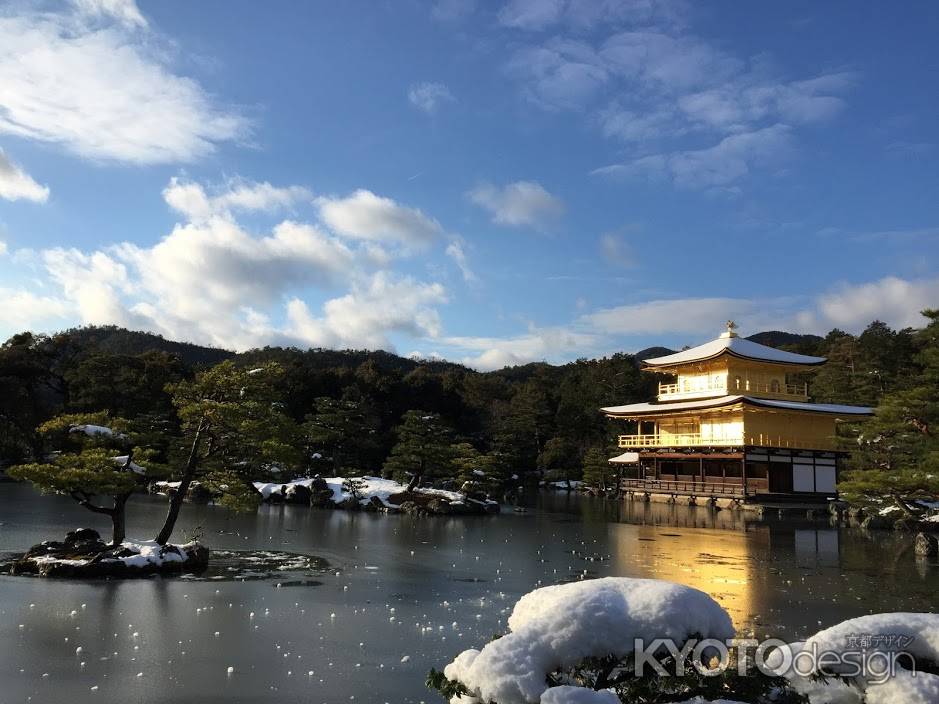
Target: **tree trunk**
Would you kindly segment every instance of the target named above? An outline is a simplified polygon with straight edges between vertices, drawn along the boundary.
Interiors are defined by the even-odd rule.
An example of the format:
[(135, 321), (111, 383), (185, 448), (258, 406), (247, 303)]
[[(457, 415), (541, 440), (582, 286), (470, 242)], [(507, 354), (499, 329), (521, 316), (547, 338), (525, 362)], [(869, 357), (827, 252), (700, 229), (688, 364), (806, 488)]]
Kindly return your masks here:
[(422, 458), (420, 464), (420, 468), (418, 472), (412, 476), (405, 490), (407, 492), (413, 491), (420, 485), (425, 469), (425, 459)]
[(171, 496), (167, 515), (164, 524), (156, 538), (156, 542), (161, 545), (165, 545), (171, 536), (184, 499), (193, 480), (198, 466), (198, 455), (201, 443), (202, 434), (205, 429), (205, 420), (201, 419), (196, 431), (187, 464), (178, 490)]
[(111, 545), (114, 546), (120, 545), (124, 540), (126, 536), (126, 503), (130, 496), (130, 493), (114, 496), (114, 509), (111, 515), (112, 525), (112, 538)]

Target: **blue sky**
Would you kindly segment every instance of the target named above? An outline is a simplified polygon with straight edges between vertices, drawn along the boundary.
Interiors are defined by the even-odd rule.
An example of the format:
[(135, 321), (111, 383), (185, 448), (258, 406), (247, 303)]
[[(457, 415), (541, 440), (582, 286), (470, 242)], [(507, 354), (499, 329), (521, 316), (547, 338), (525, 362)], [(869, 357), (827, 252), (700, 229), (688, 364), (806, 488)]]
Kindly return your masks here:
[(371, 348), (453, 359), (484, 369), (541, 359), (556, 362), (661, 344), (677, 346), (709, 340), (733, 317), (745, 334), (771, 328), (822, 334), (835, 326), (856, 332), (876, 317), (896, 326), (918, 325), (920, 308), (939, 305), (939, 91), (939, 9), (933, 4), (843, 3), (707, 4), (649, 0), (462, 0), (330, 3), (73, 0), (65, 3), (9, 1), (0, 14), (0, 338), (26, 328), (47, 332), (79, 324), (116, 324), (238, 350), (266, 344)]

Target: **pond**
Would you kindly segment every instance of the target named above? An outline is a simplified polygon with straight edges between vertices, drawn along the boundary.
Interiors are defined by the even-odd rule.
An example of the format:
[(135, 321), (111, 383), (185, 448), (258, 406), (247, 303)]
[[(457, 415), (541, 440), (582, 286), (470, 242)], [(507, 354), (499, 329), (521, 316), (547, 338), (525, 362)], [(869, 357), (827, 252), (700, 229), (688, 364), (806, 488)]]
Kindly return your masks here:
[[(598, 499), (560, 493), (543, 493), (524, 514), (508, 509), (497, 517), (416, 517), (264, 505), (255, 515), (234, 514), (215, 506), (185, 506), (176, 538), (200, 531), (208, 547), (222, 551), (218, 565), (203, 578), (72, 582), (0, 575), (0, 702), (312, 702), (439, 702), (422, 684), (430, 667), (441, 668), (465, 647), (477, 647), (505, 629), (505, 621), (517, 597), (537, 586), (596, 576), (654, 577), (682, 582), (709, 592), (727, 608), (741, 633), (794, 639), (845, 619), (876, 611), (934, 611), (939, 590), (939, 565), (914, 557), (909, 536), (832, 527), (827, 521), (761, 520), (740, 512)], [(23, 484), (0, 483), (0, 552), (20, 550), (79, 526), (106, 527), (66, 497), (42, 496)], [(128, 536), (152, 537), (166, 510), (163, 498), (143, 496), (132, 500)]]

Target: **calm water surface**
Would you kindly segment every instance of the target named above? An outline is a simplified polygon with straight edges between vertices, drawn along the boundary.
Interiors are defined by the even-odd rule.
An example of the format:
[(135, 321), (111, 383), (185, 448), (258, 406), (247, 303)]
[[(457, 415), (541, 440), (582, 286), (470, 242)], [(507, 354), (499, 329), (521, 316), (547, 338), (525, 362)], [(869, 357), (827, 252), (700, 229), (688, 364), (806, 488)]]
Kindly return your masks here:
[[(108, 582), (72, 582), (0, 576), (0, 704), (19, 702), (376, 702), (439, 701), (422, 684), (429, 667), (443, 667), (455, 654), (505, 630), (505, 620), (517, 597), (537, 586), (587, 577), (617, 575), (661, 578), (686, 583), (713, 594), (732, 615), (740, 633), (798, 638), (843, 619), (877, 611), (933, 611), (937, 604), (939, 565), (914, 558), (909, 537), (832, 528), (826, 522), (754, 520), (736, 512), (591, 499), (561, 493), (541, 495), (527, 513), (507, 512), (495, 517), (420, 518), (266, 505), (255, 515), (236, 515), (214, 506), (185, 506), (177, 537), (200, 529), (209, 547), (237, 551), (278, 550), (324, 558), (329, 564), (257, 581), (154, 579)], [(79, 526), (107, 526), (64, 497), (41, 496), (25, 485), (0, 482), (0, 552), (20, 550)], [(166, 507), (158, 497), (142, 497), (131, 504), (129, 536), (153, 536)]]

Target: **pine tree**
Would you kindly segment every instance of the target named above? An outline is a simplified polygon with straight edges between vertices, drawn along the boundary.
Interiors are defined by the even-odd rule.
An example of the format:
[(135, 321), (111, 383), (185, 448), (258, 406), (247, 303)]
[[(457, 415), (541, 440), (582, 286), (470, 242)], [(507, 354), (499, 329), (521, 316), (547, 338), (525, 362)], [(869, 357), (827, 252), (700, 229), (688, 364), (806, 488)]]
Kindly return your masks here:
[(118, 545), (126, 538), (126, 504), (134, 490), (160, 476), (160, 466), (148, 462), (149, 452), (139, 447), (135, 447), (128, 422), (120, 418), (111, 418), (104, 412), (92, 414), (61, 415), (40, 426), (38, 432), (51, 452), (45, 461), (15, 466), (9, 469), (10, 477), (30, 481), (41, 490), (68, 495), (83, 507), (95, 513), (106, 515), (112, 520), (112, 545)]
[(303, 435), (311, 457), (315, 453), (320, 454), (332, 462), (332, 467), (336, 476), (344, 476), (347, 471), (361, 471), (365, 469), (361, 460), (363, 445), (372, 445), (376, 429), (370, 422), (363, 410), (361, 402), (335, 399), (328, 397), (320, 397), (314, 400), (314, 412), (308, 415), (302, 427)]
[(604, 492), (615, 486), (619, 471), (609, 462), (605, 452), (601, 448), (592, 447), (585, 453), (583, 473), (583, 481), (588, 485)]
[(939, 310), (927, 310), (922, 313), (930, 323), (913, 336), (916, 369), (910, 375), (916, 380), (909, 388), (885, 394), (872, 419), (855, 430), (852, 464), (857, 470), (845, 473), (838, 490), (849, 500), (874, 502), (887, 497), (908, 514), (913, 511), (909, 501), (913, 499), (939, 500), (939, 481), (935, 473), (939, 466), (939, 341)]
[(451, 465), (450, 439), (453, 433), (441, 420), (439, 414), (418, 410), (409, 410), (402, 417), (402, 422), (394, 429), (398, 440), (385, 462), (383, 470), (385, 476), (390, 476), (400, 482), (408, 481), (407, 492), (417, 488), (425, 477), (446, 477)]
[(237, 367), (229, 360), (199, 374), (193, 381), (183, 381), (170, 388), (181, 424), (183, 452), (179, 474), (180, 487), (171, 498), (166, 520), (155, 540), (165, 545), (172, 533), (185, 496), (194, 480), (198, 480), (222, 495), (222, 504), (241, 509), (257, 505), (259, 496), (251, 480), (263, 478), (274, 469), (295, 466), (299, 461), (299, 431), (295, 423), (285, 412), (275, 390), (283, 369), (275, 363), (249, 370)]

